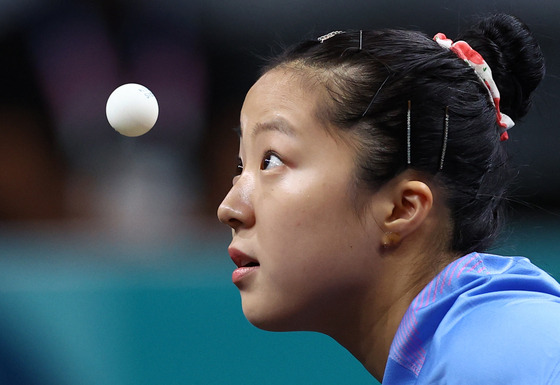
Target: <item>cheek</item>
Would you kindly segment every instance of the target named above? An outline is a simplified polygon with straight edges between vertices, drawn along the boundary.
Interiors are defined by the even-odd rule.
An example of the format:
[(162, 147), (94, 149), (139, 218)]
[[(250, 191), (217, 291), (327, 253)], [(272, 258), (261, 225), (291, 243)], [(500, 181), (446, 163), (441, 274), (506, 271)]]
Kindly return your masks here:
[(257, 326), (272, 330), (296, 330), (300, 329), (323, 330), (322, 323), (334, 316), (349, 303), (349, 298), (357, 298), (364, 287), (370, 284), (375, 271), (367, 229), (362, 226), (343, 178), (324, 177), (320, 180), (335, 181), (330, 183), (318, 183), (310, 177), (299, 179), (290, 184), (287, 179), (263, 190), (255, 204), (258, 250), (261, 267), (254, 283), (258, 290), (243, 293), (244, 309), (247, 318)]
[(268, 224), (270, 231), (281, 237), (281, 233), (296, 229), (311, 229), (323, 226), (326, 220), (332, 223), (335, 217), (340, 217), (344, 195), (335, 193), (333, 188), (318, 186), (311, 184), (304, 180), (298, 179), (292, 183), (288, 181), (267, 191), (263, 194), (259, 204), (261, 208), (260, 217), (261, 221)]
[(358, 240), (363, 234), (359, 227), (359, 220), (350, 200), (347, 188), (343, 185), (311, 184), (305, 185), (301, 183), (290, 185), (291, 189), (285, 187), (270, 190), (259, 203), (261, 210), (257, 223), (259, 227), (259, 236), (263, 250), (267, 254), (281, 254), (272, 259), (293, 259), (293, 263), (311, 265), (320, 259), (327, 266), (343, 257), (352, 251), (352, 244)]

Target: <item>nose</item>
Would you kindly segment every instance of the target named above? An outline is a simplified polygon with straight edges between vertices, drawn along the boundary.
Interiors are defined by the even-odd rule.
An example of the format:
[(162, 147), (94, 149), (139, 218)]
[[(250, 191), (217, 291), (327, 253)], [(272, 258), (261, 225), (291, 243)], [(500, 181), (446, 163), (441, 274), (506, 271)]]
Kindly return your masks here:
[(238, 230), (241, 228), (248, 228), (254, 225), (255, 220), (254, 211), (251, 200), (253, 187), (252, 189), (248, 175), (240, 175), (234, 182), (232, 187), (218, 208), (217, 215), (220, 221), (225, 224), (230, 226), (234, 230)]

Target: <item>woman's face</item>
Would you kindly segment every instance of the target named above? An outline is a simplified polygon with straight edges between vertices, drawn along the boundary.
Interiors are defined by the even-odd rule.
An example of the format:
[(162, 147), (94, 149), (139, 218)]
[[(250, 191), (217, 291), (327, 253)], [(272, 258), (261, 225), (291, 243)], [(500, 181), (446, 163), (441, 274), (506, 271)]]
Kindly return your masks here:
[(354, 305), (362, 299), (377, 274), (375, 253), (379, 246), (380, 229), (368, 215), (358, 214), (358, 207), (368, 200), (375, 199), (375, 194), (360, 192), (355, 185), (355, 151), (348, 143), (330, 134), (315, 115), (316, 105), (320, 102), (319, 93), (304, 86), (301, 75), (277, 69), (264, 75), (248, 92), (241, 113), (240, 165), (243, 171), (233, 180), (233, 186), (218, 209), (219, 219), (233, 228), (233, 239), (229, 249), (230, 255), (239, 268), (235, 270), (232, 277), (241, 294), (244, 314), (255, 326), (270, 330), (313, 330), (325, 332), (339, 320), (348, 317)]

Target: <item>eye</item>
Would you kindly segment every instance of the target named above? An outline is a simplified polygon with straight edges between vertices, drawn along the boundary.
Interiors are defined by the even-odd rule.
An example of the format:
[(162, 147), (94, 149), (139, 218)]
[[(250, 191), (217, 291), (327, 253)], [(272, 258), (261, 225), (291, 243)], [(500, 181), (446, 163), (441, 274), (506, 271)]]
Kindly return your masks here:
[(269, 153), (266, 153), (261, 165), (261, 169), (264, 170), (268, 170), (275, 167), (281, 166), (284, 164), (277, 155), (271, 152), (267, 152)]
[(237, 165), (235, 175), (237, 176), (241, 174), (243, 170), (243, 163), (240, 157), (239, 159), (238, 157), (237, 161)]
[(235, 172), (232, 179), (232, 185), (236, 185), (235, 184), (240, 177), (243, 170), (243, 166), (241, 158), (238, 158), (237, 163), (236, 171)]

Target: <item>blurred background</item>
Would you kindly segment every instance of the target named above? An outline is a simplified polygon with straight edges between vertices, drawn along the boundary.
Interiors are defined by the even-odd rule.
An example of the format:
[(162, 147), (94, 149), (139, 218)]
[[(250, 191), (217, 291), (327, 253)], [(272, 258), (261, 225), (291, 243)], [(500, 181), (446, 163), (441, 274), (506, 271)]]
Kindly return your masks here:
[[(357, 361), (327, 337), (310, 333), (265, 333), (250, 326), (242, 316), (238, 294), (230, 279), (233, 266), (226, 253), (230, 232), (215, 219), (216, 208), (229, 188), (236, 164), (237, 138), (233, 132), (246, 91), (256, 79), (263, 58), (278, 52), (282, 46), (339, 29), (411, 28), (432, 35), (441, 31), (451, 37), (471, 24), (478, 16), (497, 11), (519, 15), (537, 36), (547, 60), (547, 77), (537, 91), (532, 112), (512, 130), (508, 144), (519, 172), (513, 205), (512, 223), (496, 251), (528, 256), (555, 276), (560, 278), (560, 141), (557, 128), (560, 115), (560, 24), (560, 3), (555, 0), (454, 1), (366, 0), (264, 0), (157, 0), (0, 0), (0, 384), (315, 384), (375, 383)], [(105, 102), (116, 86), (133, 81), (147, 86), (157, 96), (161, 113), (154, 129), (138, 139), (117, 135), (105, 119)]]

